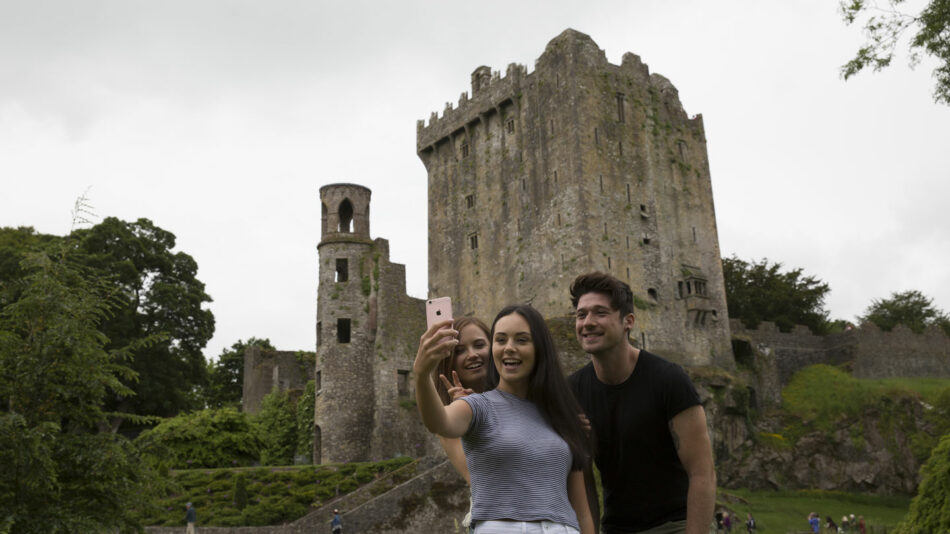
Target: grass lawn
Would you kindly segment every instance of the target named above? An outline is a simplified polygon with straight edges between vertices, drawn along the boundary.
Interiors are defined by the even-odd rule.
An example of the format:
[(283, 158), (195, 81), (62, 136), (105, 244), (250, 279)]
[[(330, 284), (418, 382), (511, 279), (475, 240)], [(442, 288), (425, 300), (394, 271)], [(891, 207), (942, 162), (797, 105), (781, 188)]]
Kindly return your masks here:
[[(882, 496), (815, 490), (764, 492), (755, 492), (744, 490), (719, 489), (718, 501), (727, 503), (737, 512), (738, 517), (733, 526), (733, 533), (745, 533), (746, 513), (752, 513), (757, 523), (757, 532), (771, 534), (775, 533), (808, 532), (806, 516), (811, 512), (819, 512), (823, 528), (826, 516), (831, 516), (839, 525), (843, 515), (854, 513), (856, 518), (863, 515), (870, 534), (881, 534), (894, 531), (894, 527), (903, 519), (908, 510), (911, 497), (895, 496)], [(733, 501), (730, 496), (739, 497)]]

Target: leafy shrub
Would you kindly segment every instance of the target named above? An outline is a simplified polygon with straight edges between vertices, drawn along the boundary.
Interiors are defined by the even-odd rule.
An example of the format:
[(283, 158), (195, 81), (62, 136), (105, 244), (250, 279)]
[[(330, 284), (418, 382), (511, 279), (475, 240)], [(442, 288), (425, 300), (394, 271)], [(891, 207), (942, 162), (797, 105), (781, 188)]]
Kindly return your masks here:
[(255, 422), (258, 426), (263, 440), (263, 446), (260, 457), (262, 465), (292, 465), (297, 444), (296, 420), (293, 403), (286, 392), (275, 390), (264, 397), (260, 411), (255, 418)]
[(922, 478), (917, 495), (912, 501), (905, 521), (900, 528), (901, 534), (925, 534), (950, 531), (950, 434), (946, 434), (941, 439), (939, 443), (933, 450), (928, 461), (921, 470)]
[(246, 415), (231, 407), (183, 414), (165, 420), (155, 427), (142, 433), (134, 442), (145, 455), (158, 465), (164, 464), (177, 469), (226, 467), (251, 465), (257, 460), (262, 444), (257, 432)]
[(248, 498), (247, 491), (247, 477), (243, 472), (234, 477), (234, 484), (233, 501), (237, 510), (242, 510), (246, 507)]

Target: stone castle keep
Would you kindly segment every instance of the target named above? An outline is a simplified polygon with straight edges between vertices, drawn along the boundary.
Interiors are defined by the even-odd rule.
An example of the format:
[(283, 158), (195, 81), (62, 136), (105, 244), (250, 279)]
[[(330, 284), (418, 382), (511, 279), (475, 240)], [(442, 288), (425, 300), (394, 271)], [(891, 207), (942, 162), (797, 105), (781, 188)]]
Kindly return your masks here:
[(432, 296), (451, 295), (458, 314), (471, 314), (488, 319), (510, 302), (530, 302), (548, 318), (572, 313), (567, 290), (576, 274), (601, 269), (629, 283), (637, 295), (637, 319), (633, 334), (641, 346), (683, 364), (732, 367), (725, 294), (702, 117), (689, 118), (679, 102), (677, 91), (665, 77), (652, 74), (635, 54), (625, 53), (621, 66), (612, 65), (590, 37), (568, 29), (548, 44), (529, 75), (523, 65), (510, 64), (504, 78), (483, 65), (471, 75), (471, 95), (463, 93), (457, 106), (417, 124), (417, 151), (428, 172), (429, 228), (429, 289)]
[[(774, 403), (791, 374), (809, 364), (853, 362), (856, 377), (950, 375), (950, 339), (933, 331), (922, 337), (902, 330), (889, 333), (867, 328), (836, 337), (819, 338), (801, 330), (785, 335), (766, 325), (750, 332), (728, 318), (702, 116), (688, 117), (673, 85), (629, 52), (614, 66), (587, 35), (568, 29), (549, 43), (530, 74), (523, 65), (508, 65), (505, 76), (479, 66), (471, 76), (471, 93), (417, 124), (417, 153), (428, 174), (429, 297), (452, 296), (455, 316), (474, 315), (489, 323), (499, 309), (513, 302), (531, 302), (548, 320), (567, 370), (572, 371), (587, 361), (574, 339), (568, 285), (579, 272), (604, 270), (629, 283), (635, 294), (634, 343), (694, 370), (709, 366), (734, 372), (753, 349), (774, 355), (769, 367), (749, 388), (753, 399)], [(257, 351), (245, 357), (245, 409), (252, 409), (271, 388), (294, 389), (312, 378), (316, 384), (314, 463), (376, 460), (402, 455), (442, 454), (437, 439), (422, 428), (415, 405), (411, 370), (420, 334), (425, 330), (424, 300), (406, 296), (405, 266), (390, 262), (388, 240), (370, 237), (370, 190), (360, 185), (340, 183), (320, 187), (321, 208), (315, 366), (301, 365), (295, 354)], [(913, 364), (903, 365), (891, 356), (898, 351), (911, 352)], [(714, 439), (723, 432), (713, 410), (709, 419)]]

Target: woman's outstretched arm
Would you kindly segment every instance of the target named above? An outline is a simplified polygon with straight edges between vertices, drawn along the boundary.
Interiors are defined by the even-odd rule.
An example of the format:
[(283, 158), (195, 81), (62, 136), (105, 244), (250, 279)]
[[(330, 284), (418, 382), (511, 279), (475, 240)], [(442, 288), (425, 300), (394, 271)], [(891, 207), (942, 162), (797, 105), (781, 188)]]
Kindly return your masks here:
[(447, 438), (461, 437), (467, 430), (472, 418), (472, 411), (468, 403), (458, 400), (447, 406), (443, 406), (431, 375), (441, 360), (451, 355), (454, 348), (458, 343), (457, 332), (451, 329), (452, 321), (445, 321), (433, 325), (422, 335), (413, 368), (417, 405), (424, 424), (429, 431)]

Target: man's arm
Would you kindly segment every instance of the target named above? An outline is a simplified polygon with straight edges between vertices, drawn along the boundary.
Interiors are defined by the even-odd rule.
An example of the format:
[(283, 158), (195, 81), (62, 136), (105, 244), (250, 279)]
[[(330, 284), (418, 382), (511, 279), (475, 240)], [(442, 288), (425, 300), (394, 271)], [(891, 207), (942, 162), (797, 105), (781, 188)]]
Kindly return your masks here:
[(710, 523), (712, 519), (715, 505), (716, 481), (710, 439), (707, 431), (705, 412), (700, 404), (682, 411), (673, 417), (670, 423), (670, 430), (677, 453), (689, 477), (689, 484), (687, 500), (687, 519), (686, 534), (708, 534)]

